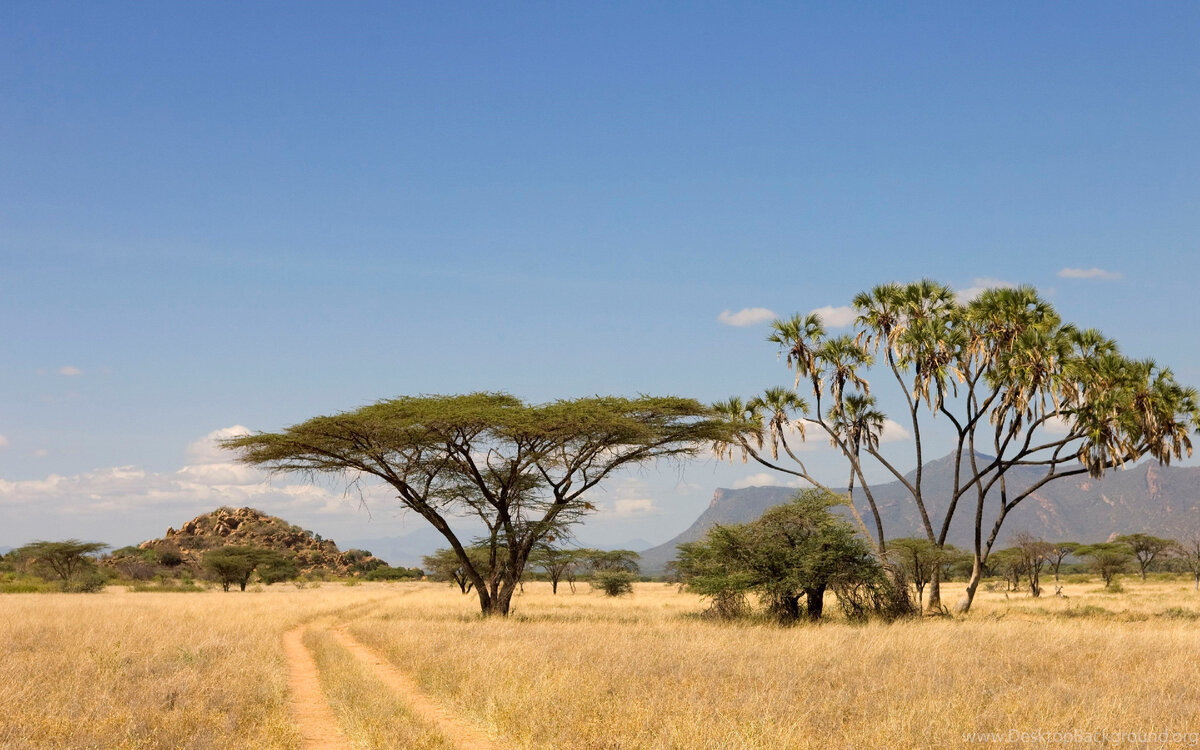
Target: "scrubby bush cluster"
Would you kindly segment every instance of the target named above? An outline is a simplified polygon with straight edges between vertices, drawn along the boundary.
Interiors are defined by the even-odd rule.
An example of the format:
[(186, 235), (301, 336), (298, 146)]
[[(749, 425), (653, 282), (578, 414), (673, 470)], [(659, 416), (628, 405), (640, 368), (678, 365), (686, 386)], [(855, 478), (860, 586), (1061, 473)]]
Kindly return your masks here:
[(815, 621), (823, 616), (826, 591), (833, 592), (846, 617), (857, 621), (876, 614), (890, 619), (913, 612), (901, 570), (884, 565), (848, 523), (829, 512), (839, 499), (824, 492), (813, 490), (799, 494), (792, 502), (770, 509), (754, 523), (713, 527), (703, 540), (679, 545), (680, 552), (675, 568), (683, 586), (712, 600), (711, 614), (724, 617), (738, 616), (748, 612), (748, 596), (756, 596), (763, 611), (781, 623), (792, 623), (802, 618)]

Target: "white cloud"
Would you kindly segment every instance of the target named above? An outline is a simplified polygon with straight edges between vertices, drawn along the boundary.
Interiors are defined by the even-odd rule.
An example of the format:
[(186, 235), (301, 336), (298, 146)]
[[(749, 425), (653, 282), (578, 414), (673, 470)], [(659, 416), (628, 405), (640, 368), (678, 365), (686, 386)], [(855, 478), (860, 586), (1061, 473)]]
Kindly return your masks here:
[(251, 434), (251, 430), (241, 425), (237, 425), (215, 430), (188, 445), (186, 451), (188, 465), (229, 462), (233, 457), (233, 453), (219, 447), (218, 440)]
[(880, 443), (888, 443), (899, 442), (907, 440), (911, 437), (910, 433), (899, 423), (887, 417), (884, 422), (880, 438)]
[(611, 517), (621, 518), (642, 517), (655, 514), (659, 511), (652, 500), (644, 498), (624, 498), (615, 500), (611, 510), (603, 515)]
[(1123, 278), (1123, 274), (1119, 272), (1110, 271), (1096, 267), (1088, 268), (1075, 268), (1065, 267), (1058, 271), (1058, 277), (1068, 279), (1101, 280), (1118, 280)]
[(1048, 434), (1055, 435), (1066, 435), (1070, 433), (1071, 429), (1069, 423), (1060, 417), (1055, 416), (1047, 419), (1043, 428)]
[(767, 472), (760, 472), (743, 478), (737, 481), (732, 484), (732, 489), (741, 489), (749, 487), (766, 486), (775, 486), (798, 487), (800, 483), (799, 479), (782, 474), (775, 474)]
[(0, 435), (0, 448), (9, 447), (10, 443), (7, 437), (1, 434)]
[(58, 374), (65, 376), (80, 376), (83, 372), (79, 367), (67, 365), (60, 368), (59, 367)]
[(824, 324), (829, 328), (844, 328), (853, 325), (857, 314), (856, 310), (849, 306), (825, 306), (811, 310), (811, 314), (815, 314), (819, 316)]
[(770, 321), (778, 317), (774, 312), (766, 308), (756, 307), (754, 308), (747, 308), (734, 312), (727, 309), (720, 313), (718, 319), (722, 324), (739, 327), (755, 325)]
[(44, 448), (38, 448), (33, 451), (33, 456), (39, 458), (45, 458), (48, 454), (48, 450)]
[[(183, 516), (208, 511), (222, 505), (242, 506), (249, 505), (277, 515), (292, 512), (342, 513), (346, 510), (345, 494), (338, 488), (276, 479), (258, 469), (229, 460), (232, 456), (216, 447), (215, 439), (249, 432), (244, 427), (236, 426), (215, 431), (188, 446), (188, 463), (176, 471), (152, 472), (136, 466), (109, 467), (67, 476), (52, 474), (43, 479), (12, 481), (0, 480), (0, 507), (35, 507), (71, 516), (127, 512), (166, 513)], [(365, 483), (362, 488), (365, 498), (380, 493), (379, 489)]]
[(977, 277), (972, 280), (972, 285), (967, 288), (959, 290), (956, 293), (959, 303), (964, 303), (969, 302), (977, 297), (985, 290), (995, 288), (1015, 288), (1017, 285), (1007, 281), (989, 277)]

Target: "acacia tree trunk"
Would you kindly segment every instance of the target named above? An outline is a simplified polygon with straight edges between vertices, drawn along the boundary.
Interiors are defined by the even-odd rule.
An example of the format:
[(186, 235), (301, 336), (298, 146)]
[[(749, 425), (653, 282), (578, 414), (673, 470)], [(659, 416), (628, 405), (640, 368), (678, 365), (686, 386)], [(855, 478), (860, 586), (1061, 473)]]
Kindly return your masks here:
[(972, 605), (973, 599), (982, 577), (983, 567), (980, 559), (977, 555), (974, 560), (972, 573), (963, 596), (957, 603), (955, 608), (956, 612), (963, 614), (967, 613)]
[(940, 565), (935, 565), (931, 573), (929, 584), (930, 595), (926, 609), (929, 612), (941, 613), (943, 609), (941, 602), (940, 587), (941, 572)]
[(821, 586), (815, 588), (805, 589), (806, 609), (807, 616), (809, 620), (814, 621), (819, 620), (823, 612), (823, 604), (826, 585), (822, 584)]

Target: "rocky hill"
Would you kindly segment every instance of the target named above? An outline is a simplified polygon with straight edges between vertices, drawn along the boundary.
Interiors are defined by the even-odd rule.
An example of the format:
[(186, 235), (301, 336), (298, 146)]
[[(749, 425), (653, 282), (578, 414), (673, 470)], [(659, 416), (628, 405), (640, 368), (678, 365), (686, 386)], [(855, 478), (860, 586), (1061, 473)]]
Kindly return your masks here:
[(222, 507), (187, 521), (179, 529), (168, 528), (163, 538), (146, 541), (137, 546), (139, 550), (156, 552), (159, 559), (166, 553), (169, 560), (172, 552), (180, 557), (180, 564), (198, 571), (205, 551), (222, 546), (251, 546), (277, 551), (290, 556), (302, 573), (318, 572), (338, 576), (344, 576), (386, 565), (383, 561), (357, 550), (341, 551), (333, 541), (281, 519), (249, 507), (237, 508)]
[[(1114, 535), (1139, 532), (1177, 538), (1200, 532), (1200, 467), (1172, 467), (1146, 462), (1118, 471), (1111, 471), (1098, 481), (1085, 475), (1053, 481), (1031, 494), (1006, 518), (1000, 544), (1012, 534), (1023, 530), (1050, 540), (1103, 541)], [(716, 523), (745, 523), (756, 519), (769, 507), (788, 501), (798, 490), (785, 487), (753, 487), (737, 490), (717, 489), (708, 508), (685, 531), (668, 542), (640, 553), (644, 572), (659, 572), (676, 555), (676, 544), (697, 540)], [(878, 484), (873, 490), (888, 538), (923, 535), (919, 512), (901, 482)], [(941, 518), (949, 501), (953, 480), (954, 458), (949, 456), (927, 463), (922, 480), (931, 518)], [(947, 541), (964, 548), (973, 545), (974, 497), (961, 499)], [(1025, 489), (1042, 475), (1039, 469), (1019, 466), (1007, 474), (1010, 495)], [(994, 492), (985, 499), (985, 529), (994, 521), (999, 500)], [(865, 518), (868, 512), (860, 490), (855, 494)]]

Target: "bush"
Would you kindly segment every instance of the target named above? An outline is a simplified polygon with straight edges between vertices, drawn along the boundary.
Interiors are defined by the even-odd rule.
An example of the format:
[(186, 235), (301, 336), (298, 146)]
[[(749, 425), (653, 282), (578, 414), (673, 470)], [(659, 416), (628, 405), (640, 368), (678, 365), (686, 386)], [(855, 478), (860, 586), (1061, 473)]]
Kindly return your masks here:
[(177, 582), (160, 579), (153, 584), (147, 583), (135, 584), (127, 589), (131, 592), (141, 593), (148, 592), (164, 592), (179, 593), (200, 592), (207, 591), (206, 587), (197, 586), (193, 580)]
[(131, 580), (140, 581), (147, 581), (153, 579), (157, 571), (156, 566), (152, 564), (139, 559), (132, 559), (116, 563), (116, 570), (123, 576)]
[(633, 583), (635, 576), (629, 572), (612, 570), (599, 572), (594, 575), (591, 582), (593, 587), (603, 592), (606, 596), (615, 597), (633, 593)]
[(71, 593), (96, 593), (102, 591), (107, 581), (106, 577), (99, 571), (94, 569), (85, 571), (71, 579), (63, 582), (62, 587), (63, 591)]
[(183, 558), (179, 552), (172, 550), (164, 550), (159, 553), (159, 562), (163, 565), (169, 567), (176, 567), (183, 563)]
[(365, 575), (365, 579), (369, 581), (395, 581), (411, 579), (416, 579), (420, 577), (420, 572), (415, 570), (401, 567), (381, 567), (370, 571)]

